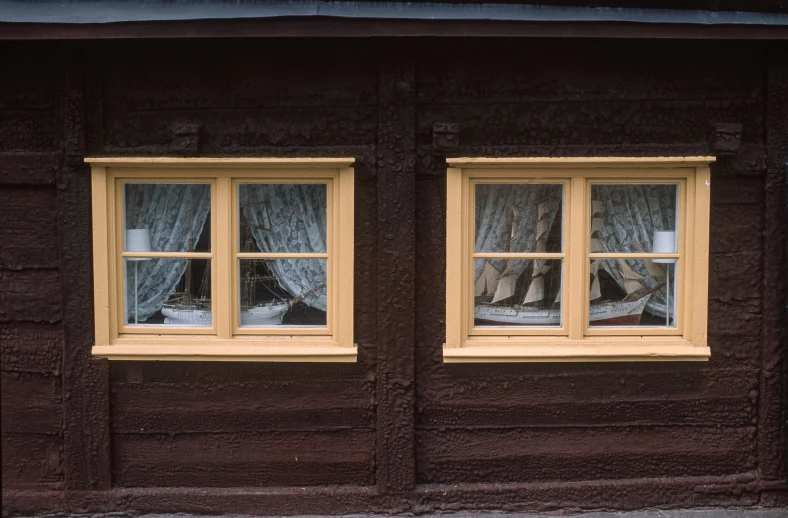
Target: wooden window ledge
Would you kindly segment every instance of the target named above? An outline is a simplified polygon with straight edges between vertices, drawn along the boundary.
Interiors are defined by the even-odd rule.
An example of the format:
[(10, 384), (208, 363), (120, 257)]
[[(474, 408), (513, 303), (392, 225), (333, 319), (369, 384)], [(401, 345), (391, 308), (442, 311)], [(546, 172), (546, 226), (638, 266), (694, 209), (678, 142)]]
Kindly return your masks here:
[(358, 348), (345, 346), (302, 345), (202, 345), (198, 346), (121, 344), (123, 345), (94, 346), (91, 351), (94, 356), (105, 357), (111, 360), (185, 361), (284, 362), (356, 362)]
[(449, 347), (444, 345), (444, 363), (543, 362), (586, 362), (669, 361), (707, 361), (710, 356), (710, 347), (692, 345), (682, 339), (655, 344), (630, 345), (626, 346), (611, 344), (592, 345), (587, 343), (580, 345), (519, 345), (507, 344), (495, 345), (487, 343), (480, 345), (467, 345), (459, 347)]

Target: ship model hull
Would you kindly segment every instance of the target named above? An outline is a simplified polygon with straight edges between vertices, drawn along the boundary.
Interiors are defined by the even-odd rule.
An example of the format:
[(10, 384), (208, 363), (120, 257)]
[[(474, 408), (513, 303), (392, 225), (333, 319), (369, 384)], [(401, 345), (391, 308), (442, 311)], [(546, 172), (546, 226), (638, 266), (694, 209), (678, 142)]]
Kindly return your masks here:
[[(211, 310), (181, 305), (165, 305), (161, 311), (165, 319), (164, 323), (169, 325), (186, 326), (211, 326)], [(280, 325), (283, 317), (290, 307), (287, 303), (275, 303), (266, 305), (257, 306), (241, 312), (241, 326), (265, 326)]]
[[(474, 307), (474, 319), (476, 325), (519, 326), (547, 326), (560, 325), (560, 309), (538, 309), (525, 306), (498, 306), (482, 304)], [(605, 302), (591, 306), (589, 313), (589, 326), (634, 326), (639, 325), (642, 313), (651, 295), (647, 295), (635, 301), (625, 301)]]

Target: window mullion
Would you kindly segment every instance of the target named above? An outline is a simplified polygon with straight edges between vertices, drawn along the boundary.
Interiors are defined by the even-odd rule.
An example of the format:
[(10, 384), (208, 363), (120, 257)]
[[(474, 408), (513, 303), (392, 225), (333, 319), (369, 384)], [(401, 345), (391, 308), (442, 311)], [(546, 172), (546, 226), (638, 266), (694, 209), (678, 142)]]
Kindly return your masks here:
[(584, 178), (574, 177), (570, 180), (571, 192), (566, 204), (566, 209), (570, 216), (567, 231), (569, 237), (567, 250), (569, 294), (566, 313), (567, 319), (566, 325), (570, 339), (578, 340), (583, 339), (585, 319), (583, 313), (585, 305), (584, 301), (587, 296), (586, 290), (587, 282), (584, 282), (584, 264), (586, 260), (585, 249), (586, 211), (586, 183)]
[(236, 233), (233, 226), (234, 204), (232, 198), (233, 194), (230, 177), (221, 177), (217, 179), (214, 212), (212, 230), (213, 235), (215, 271), (213, 291), (214, 295), (213, 309), (216, 320), (216, 326), (218, 337), (224, 339), (231, 339), (233, 327), (232, 323), (234, 302), (233, 300), (237, 284), (233, 278), (233, 273), (232, 263), (235, 259), (235, 239)]

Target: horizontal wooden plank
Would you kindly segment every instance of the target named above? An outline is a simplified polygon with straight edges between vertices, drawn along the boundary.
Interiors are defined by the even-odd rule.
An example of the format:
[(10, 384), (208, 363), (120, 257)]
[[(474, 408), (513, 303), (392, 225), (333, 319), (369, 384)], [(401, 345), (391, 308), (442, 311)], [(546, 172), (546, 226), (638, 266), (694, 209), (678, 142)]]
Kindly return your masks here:
[(305, 109), (290, 108), (273, 110), (249, 110), (245, 109), (212, 111), (210, 118), (195, 110), (130, 112), (124, 111), (106, 113), (105, 151), (110, 154), (131, 148), (144, 148), (147, 155), (156, 152), (164, 156), (169, 151), (173, 137), (171, 127), (160, 121), (174, 119), (182, 121), (193, 121), (201, 124), (200, 143), (201, 152), (214, 155), (227, 154), (228, 150), (250, 148), (257, 150), (260, 146), (289, 146), (369, 145), (375, 142), (377, 118), (377, 108), (373, 106), (354, 106), (350, 107), (325, 107)]
[(758, 250), (754, 252), (742, 252), (722, 254), (712, 254), (709, 259), (709, 296), (722, 301), (727, 301), (735, 299), (753, 299), (762, 297), (762, 281), (763, 273), (762, 266), (763, 256)]
[(576, 426), (585, 427), (608, 426), (627, 426), (631, 427), (663, 425), (739, 427), (753, 425), (758, 405), (746, 394), (736, 397), (700, 398), (669, 400), (577, 402), (557, 402), (541, 404), (491, 404), (462, 402), (422, 409), (419, 427), (425, 429), (442, 428), (494, 428), (555, 427)]
[(56, 153), (0, 153), (0, 184), (13, 185), (54, 185), (56, 176), (57, 158)]
[(374, 383), (364, 380), (305, 380), (298, 382), (256, 382), (195, 384), (143, 383), (114, 383), (111, 388), (112, 428), (115, 433), (160, 433), (211, 432), (218, 433), (349, 428), (372, 427)]
[[(268, 45), (257, 52), (250, 50), (261, 43), (252, 42), (245, 46), (244, 52), (231, 55), (207, 43), (199, 43), (199, 59), (193, 44), (181, 55), (185, 58), (168, 64), (154, 58), (160, 50), (142, 42), (106, 67), (103, 77), (105, 108), (112, 111), (204, 109), (255, 109), (275, 107), (298, 107), (375, 105), (377, 90), (377, 70), (374, 63), (365, 64), (364, 54), (355, 52), (351, 60), (332, 44), (322, 45), (320, 49), (314, 48), (294, 61), (291, 56), (270, 52)], [(315, 74), (327, 61), (331, 61), (331, 74)], [(211, 67), (212, 73), (205, 74), (206, 67)]]
[(572, 429), (440, 430), (422, 430), (417, 432), (418, 479), (422, 482), (496, 482), (613, 479), (734, 474), (755, 469), (755, 428), (706, 428), (702, 427), (656, 428), (649, 429), (627, 428)]
[[(711, 183), (711, 203), (712, 207), (723, 205), (745, 205), (762, 204), (764, 197), (764, 187), (762, 178), (754, 178), (746, 176), (714, 176)], [(723, 157), (719, 160), (726, 161), (727, 157)]]
[(310, 486), (332, 484), (368, 485), (372, 483), (374, 471), (374, 433), (370, 430), (345, 430), (329, 432), (293, 432), (254, 434), (168, 434), (156, 435), (134, 434), (113, 434), (113, 481), (120, 487), (192, 486), (217, 487), (288, 486)]
[[(757, 98), (763, 96), (760, 79), (764, 64), (762, 58), (753, 59), (744, 46), (717, 42), (721, 47), (701, 45), (688, 46), (663, 40), (639, 45), (637, 52), (621, 52), (620, 42), (586, 41), (582, 46), (560, 41), (508, 40), (495, 43), (486, 43), (483, 48), (470, 42), (436, 43), (422, 49), (417, 74), (417, 103), (464, 103), (482, 100), (494, 104), (518, 101), (603, 100), (607, 99), (646, 100), (737, 98)], [(572, 56), (573, 62), (583, 63), (582, 73), (577, 73), (577, 68), (567, 67), (567, 56)], [(511, 55), (517, 55), (517, 66), (512, 66)], [(740, 58), (726, 60), (727, 52)], [(666, 52), (666, 48), (672, 48), (676, 52)], [(608, 59), (615, 54), (616, 60)], [(674, 59), (679, 54), (683, 59)]]
[(56, 148), (56, 130), (54, 113), (49, 111), (31, 110), (4, 110), (0, 115), (0, 140), (3, 144), (4, 151), (27, 152), (43, 152), (50, 151)]
[(418, 109), (417, 129), (420, 140), (432, 140), (432, 126), (434, 121), (476, 121), (460, 131), (461, 153), (465, 154), (464, 147), (486, 145), (555, 146), (561, 144), (616, 144), (620, 146), (683, 142), (707, 142), (711, 125), (719, 120), (732, 119), (742, 121), (742, 139), (746, 142), (760, 142), (763, 138), (762, 106), (756, 101), (713, 101), (637, 102), (615, 101), (605, 102), (589, 101), (579, 106), (566, 102), (487, 104), (470, 104), (423, 106)]
[(53, 435), (41, 435), (8, 433), (4, 430), (2, 434), (2, 484), (4, 489), (28, 487), (32, 485), (58, 483), (63, 481), (63, 467), (62, 454), (63, 442), (61, 437)]
[(62, 372), (63, 334), (60, 324), (54, 324), (23, 322), (0, 323), (0, 369), (4, 371), (32, 372), (58, 374)]
[(760, 336), (756, 335), (744, 336), (739, 336), (727, 334), (719, 335), (715, 333), (708, 334), (708, 342), (711, 349), (712, 353), (709, 363), (709, 368), (718, 368), (722, 367), (727, 368), (735, 367), (742, 368), (759, 368), (760, 353), (761, 347)]
[(690, 425), (747, 426), (752, 424), (757, 401), (751, 399), (751, 392), (758, 388), (758, 371), (753, 369), (704, 370), (688, 371), (634, 372), (630, 371), (544, 375), (518, 375), (467, 379), (436, 376), (420, 391), (418, 427), (516, 427), (617, 426)]
[(0, 414), (2, 418), (2, 433), (39, 434), (45, 434), (58, 435), (62, 433), (61, 425), (63, 400), (59, 377), (42, 374), (7, 372), (0, 372), (0, 381), (2, 388)]
[(0, 189), (0, 221), (9, 222), (0, 226), (0, 268), (16, 269), (33, 268), (54, 268), (58, 266), (57, 203), (56, 189), (49, 187), (7, 186)]
[(61, 287), (59, 273), (56, 269), (32, 269), (15, 271), (0, 269), (0, 322), (16, 321), (25, 322), (44, 322), (51, 323), (59, 321), (61, 317)]
[(762, 250), (762, 238), (763, 220), (762, 207), (757, 205), (712, 205), (710, 212), (710, 228), (709, 245), (711, 254), (723, 253), (756, 252)]
[(720, 336), (759, 336), (761, 331), (762, 304), (760, 299), (737, 299), (723, 300), (711, 298), (709, 302), (708, 311), (708, 333)]

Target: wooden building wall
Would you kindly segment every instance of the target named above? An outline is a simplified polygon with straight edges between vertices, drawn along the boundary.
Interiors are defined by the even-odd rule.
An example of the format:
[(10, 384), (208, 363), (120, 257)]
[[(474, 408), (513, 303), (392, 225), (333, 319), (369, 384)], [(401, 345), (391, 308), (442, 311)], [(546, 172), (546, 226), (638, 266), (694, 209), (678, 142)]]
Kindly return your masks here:
[[(784, 162), (788, 161), (788, 48), (774, 44), (738, 42), (496, 40), (308, 41), (284, 40), (216, 40), (2, 44), (3, 72), (0, 84), (0, 318), (3, 512), (88, 511), (298, 513), (480, 509), (547, 509), (778, 505), (788, 504), (783, 423)], [(432, 125), (437, 122), (459, 123), (461, 144), (450, 156), (715, 155), (715, 124), (742, 124), (742, 148), (713, 165), (709, 331), (712, 359), (708, 363), (444, 365), (440, 357), (444, 333), (445, 154), (432, 148)], [(83, 156), (356, 156), (356, 336), (358, 364), (109, 362), (91, 357), (92, 309), (89, 179)], [(182, 137), (197, 126), (198, 144)]]

